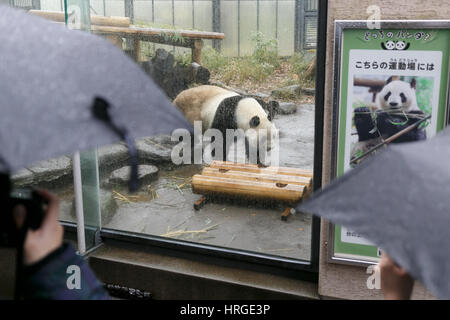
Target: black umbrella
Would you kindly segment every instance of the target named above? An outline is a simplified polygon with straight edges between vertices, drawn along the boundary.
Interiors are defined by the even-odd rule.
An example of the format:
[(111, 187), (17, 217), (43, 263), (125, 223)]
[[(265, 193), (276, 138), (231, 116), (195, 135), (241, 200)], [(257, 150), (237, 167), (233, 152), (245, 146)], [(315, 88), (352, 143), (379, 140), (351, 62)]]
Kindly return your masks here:
[(140, 68), (120, 50), (102, 38), (80, 31), (70, 30), (60, 25), (6, 6), (0, 6), (0, 171), (11, 173), (36, 161), (112, 143), (120, 139), (127, 141), (131, 156), (136, 161), (133, 138), (171, 132), (177, 128), (186, 128), (191, 130), (191, 126), (178, 109), (169, 102), (164, 94)]
[(353, 229), (381, 248), (397, 263), (408, 271), (413, 277), (421, 282), (438, 297), (449, 299), (450, 295), (450, 130), (450, 127), (433, 138), (425, 141), (391, 145), (385, 150), (366, 160), (357, 167), (333, 182), (327, 187), (312, 196), (310, 200), (298, 206), (299, 211), (307, 212), (321, 216), (333, 222)]

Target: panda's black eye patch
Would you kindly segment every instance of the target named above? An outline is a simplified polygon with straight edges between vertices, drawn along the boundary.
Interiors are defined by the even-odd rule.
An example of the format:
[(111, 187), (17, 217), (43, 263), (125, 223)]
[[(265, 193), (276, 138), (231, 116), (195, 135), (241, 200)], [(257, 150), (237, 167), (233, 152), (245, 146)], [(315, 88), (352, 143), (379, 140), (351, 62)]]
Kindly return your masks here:
[(392, 93), (390, 91), (384, 96), (384, 100), (387, 101), (391, 95)]
[(407, 99), (404, 93), (401, 93), (400, 95), (402, 103), (406, 103)]
[(258, 116), (254, 116), (250, 121), (249, 125), (250, 125), (251, 128), (257, 127), (260, 123), (260, 120)]

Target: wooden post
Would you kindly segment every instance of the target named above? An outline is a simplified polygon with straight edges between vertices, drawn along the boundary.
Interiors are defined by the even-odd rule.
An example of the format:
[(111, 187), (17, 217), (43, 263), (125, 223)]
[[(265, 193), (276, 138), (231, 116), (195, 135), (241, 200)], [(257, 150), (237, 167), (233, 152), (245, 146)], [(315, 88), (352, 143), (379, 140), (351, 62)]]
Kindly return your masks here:
[(108, 34), (107, 36), (106, 34), (106, 39), (111, 42), (122, 50), (123, 48), (122, 38), (118, 36)]
[(203, 40), (201, 39), (195, 39), (194, 42), (192, 50), (192, 62), (195, 62), (199, 64), (200, 65), (202, 64), (201, 53), (203, 46)]
[(136, 36), (133, 40), (133, 49), (135, 61), (139, 63), (142, 59), (141, 54), (141, 41)]
[(281, 216), (281, 220), (283, 221), (287, 221), (289, 216), (291, 215), (291, 210), (293, 209), (289, 207), (287, 208), (286, 208), (283, 212)]

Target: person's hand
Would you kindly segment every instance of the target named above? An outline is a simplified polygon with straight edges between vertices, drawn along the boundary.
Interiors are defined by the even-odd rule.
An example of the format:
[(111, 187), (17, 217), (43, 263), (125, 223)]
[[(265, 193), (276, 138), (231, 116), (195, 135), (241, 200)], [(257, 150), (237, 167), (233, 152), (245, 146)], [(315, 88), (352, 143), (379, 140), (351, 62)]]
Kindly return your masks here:
[[(48, 202), (44, 217), (40, 228), (36, 230), (28, 230), (26, 236), (24, 246), (24, 262), (23, 260), (24, 265), (30, 265), (39, 261), (58, 248), (62, 245), (63, 237), (63, 228), (58, 220), (59, 208), (59, 199), (47, 191), (43, 190), (39, 190), (38, 193)], [(21, 205), (17, 205), (14, 209), (13, 215), (18, 228), (21, 228), (24, 222), (27, 213), (25, 207)]]
[(407, 272), (407, 271), (397, 265), (383, 252), (379, 264), (376, 266), (379, 268), (381, 280), (381, 288), (384, 294), (385, 299), (390, 300), (406, 300), (410, 299), (412, 292), (414, 284), (414, 280)]

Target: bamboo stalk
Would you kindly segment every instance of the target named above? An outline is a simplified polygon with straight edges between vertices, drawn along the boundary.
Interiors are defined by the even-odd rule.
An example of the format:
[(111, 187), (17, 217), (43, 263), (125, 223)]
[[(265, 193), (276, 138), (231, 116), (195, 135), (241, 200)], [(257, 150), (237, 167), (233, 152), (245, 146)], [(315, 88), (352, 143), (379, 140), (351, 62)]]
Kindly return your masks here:
[(350, 165), (355, 163), (359, 160), (373, 152), (383, 146), (390, 143), (418, 126), (425, 121), (431, 118), (431, 115), (429, 115), (424, 118), (411, 125), (395, 134), (391, 136), (379, 144), (357, 157), (350, 161)]

